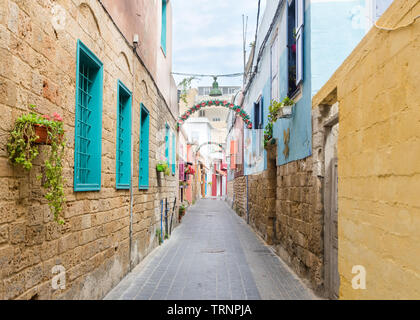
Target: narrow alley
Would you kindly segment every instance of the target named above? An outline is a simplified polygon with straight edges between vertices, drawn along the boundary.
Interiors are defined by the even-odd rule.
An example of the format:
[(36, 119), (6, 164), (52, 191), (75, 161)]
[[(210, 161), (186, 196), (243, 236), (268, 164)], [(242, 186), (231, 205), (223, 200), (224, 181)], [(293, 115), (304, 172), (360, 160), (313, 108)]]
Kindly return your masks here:
[(105, 298), (109, 300), (118, 299), (130, 300), (135, 299), (182, 300), (247, 299), (251, 300), (262, 299), (307, 299), (315, 299), (314, 295), (295, 275), (255, 234), (240, 217), (233, 212), (224, 201), (212, 199), (201, 199), (188, 211), (181, 226), (174, 230), (170, 240), (152, 253), (119, 283)]
[[(0, 300), (109, 300), (131, 300), (142, 313), (147, 304), (157, 319), (174, 319), (165, 304), (200, 305), (196, 300), (216, 300), (229, 311), (251, 306), (253, 319), (264, 311), (284, 312), (280, 304), (289, 304), (291, 300), (316, 300), (322, 309), (326, 300), (383, 300), (420, 299), (420, 0), (90, 0), (0, 0)], [(293, 307), (294, 312), (306, 309)]]

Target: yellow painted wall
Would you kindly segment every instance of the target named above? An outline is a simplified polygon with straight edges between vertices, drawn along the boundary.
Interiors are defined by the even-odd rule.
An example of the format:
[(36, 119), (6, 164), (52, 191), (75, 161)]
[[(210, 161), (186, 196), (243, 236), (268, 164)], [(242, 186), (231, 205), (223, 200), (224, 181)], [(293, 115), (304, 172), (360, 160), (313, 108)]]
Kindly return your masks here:
[[(313, 106), (318, 107), (336, 87), (339, 106), (339, 117), (340, 129), (338, 142), (339, 198), (338, 224), (340, 289), (339, 294), (341, 299), (420, 299), (420, 18), (408, 27), (392, 31), (385, 31), (373, 28), (332, 77), (313, 99)], [(420, 0), (395, 0), (386, 13), (378, 20), (378, 25), (393, 28), (407, 24), (420, 14)], [(367, 273), (366, 290), (353, 290), (352, 285), (352, 269), (353, 265), (364, 265)]]

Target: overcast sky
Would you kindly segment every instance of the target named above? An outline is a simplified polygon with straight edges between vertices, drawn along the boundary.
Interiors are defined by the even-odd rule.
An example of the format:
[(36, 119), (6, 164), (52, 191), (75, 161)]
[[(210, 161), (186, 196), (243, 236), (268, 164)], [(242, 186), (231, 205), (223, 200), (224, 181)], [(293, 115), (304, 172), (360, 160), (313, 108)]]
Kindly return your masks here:
[[(249, 45), (254, 39), (255, 35), (258, 0), (172, 0), (173, 16), (173, 72), (208, 74), (222, 74), (243, 72), (242, 23), (242, 14), (248, 15), (247, 50), (249, 54)], [(222, 78), (218, 80), (219, 85), (241, 85), (242, 77), (236, 78)], [(199, 81), (194, 82), (192, 86), (206, 86), (212, 83), (212, 78), (203, 78)], [(261, 17), (264, 9), (266, 0), (262, 0)], [(174, 76), (177, 83), (185, 77), (179, 76)]]

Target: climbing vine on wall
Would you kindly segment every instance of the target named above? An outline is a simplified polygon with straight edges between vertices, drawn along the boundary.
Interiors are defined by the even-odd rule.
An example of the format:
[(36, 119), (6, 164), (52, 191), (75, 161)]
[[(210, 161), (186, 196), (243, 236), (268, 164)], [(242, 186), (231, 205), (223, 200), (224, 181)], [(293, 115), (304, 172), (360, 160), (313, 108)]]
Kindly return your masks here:
[(228, 108), (234, 111), (244, 121), (248, 129), (252, 129), (252, 123), (250, 119), (250, 116), (239, 106), (233, 104), (226, 101), (216, 100), (208, 100), (195, 105), (187, 110), (183, 115), (181, 115), (178, 121), (177, 126), (179, 129), (179, 126), (183, 124), (193, 113), (200, 110), (205, 107), (216, 106), (220, 106)]

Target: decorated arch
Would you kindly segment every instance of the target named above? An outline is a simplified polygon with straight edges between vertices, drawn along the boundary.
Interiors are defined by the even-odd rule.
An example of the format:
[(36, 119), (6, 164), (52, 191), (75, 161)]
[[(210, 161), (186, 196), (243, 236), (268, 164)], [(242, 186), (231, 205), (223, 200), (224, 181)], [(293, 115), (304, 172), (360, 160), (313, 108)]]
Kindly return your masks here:
[(235, 111), (236, 115), (242, 118), (246, 125), (248, 129), (252, 129), (252, 123), (248, 114), (241, 107), (228, 102), (225, 99), (224, 101), (216, 99), (217, 100), (209, 100), (201, 102), (195, 105), (188, 110), (182, 115), (179, 118), (177, 125), (178, 129), (193, 113), (202, 109), (202, 108), (214, 106), (217, 107), (219, 106), (228, 108), (231, 110)]
[(209, 141), (211, 142), (206, 142), (200, 145), (196, 151), (196, 153), (198, 153), (202, 147), (209, 145), (215, 145), (219, 147), (220, 149), (224, 151), (224, 149), (223, 145), (217, 142), (213, 142)]

